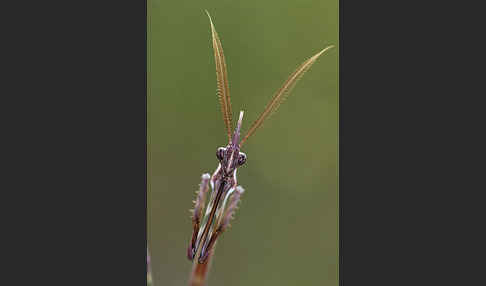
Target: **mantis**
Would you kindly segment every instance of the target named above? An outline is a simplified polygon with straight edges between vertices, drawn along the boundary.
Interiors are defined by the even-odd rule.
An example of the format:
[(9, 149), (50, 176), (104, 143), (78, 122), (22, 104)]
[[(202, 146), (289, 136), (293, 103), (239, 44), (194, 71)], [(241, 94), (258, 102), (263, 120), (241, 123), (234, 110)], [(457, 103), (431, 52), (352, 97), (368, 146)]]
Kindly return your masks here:
[[(188, 260), (195, 260), (194, 265), (191, 285), (200, 285), (204, 280), (208, 262), (218, 237), (226, 230), (235, 211), (241, 195), (245, 190), (237, 184), (237, 169), (246, 163), (247, 159), (246, 154), (240, 151), (243, 145), (277, 109), (295, 86), (297, 82), (322, 54), (333, 47), (332, 45), (325, 48), (302, 63), (289, 77), (275, 94), (258, 118), (254, 122), (245, 136), (240, 141), (240, 133), (244, 111), (240, 111), (236, 127), (232, 131), (232, 111), (226, 63), (220, 39), (208, 12), (206, 11), (210, 22), (213, 48), (216, 68), (217, 86), (217, 93), (228, 138), (228, 144), (224, 147), (219, 147), (215, 153), (219, 163), (213, 175), (203, 174), (200, 186), (192, 213), (193, 233), (187, 251)], [(206, 197), (210, 185), (211, 191), (207, 207), (204, 212)]]

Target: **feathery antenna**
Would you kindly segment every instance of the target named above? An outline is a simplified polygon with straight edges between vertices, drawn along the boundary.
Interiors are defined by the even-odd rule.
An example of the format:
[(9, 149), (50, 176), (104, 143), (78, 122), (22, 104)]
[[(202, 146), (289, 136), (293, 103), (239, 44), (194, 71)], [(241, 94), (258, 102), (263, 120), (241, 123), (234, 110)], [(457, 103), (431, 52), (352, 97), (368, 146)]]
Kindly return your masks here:
[(217, 80), (217, 92), (220, 104), (224, 122), (227, 130), (228, 140), (231, 141), (231, 128), (232, 114), (230, 96), (229, 87), (226, 64), (222, 47), (220, 40), (208, 11), (205, 10), (209, 18), (211, 26), (212, 40), (213, 47), (215, 60)]
[(333, 47), (332, 45), (327, 47), (318, 53), (307, 60), (296, 69), (284, 83), (282, 87), (278, 90), (272, 99), (267, 105), (264, 110), (255, 122), (251, 126), (248, 132), (244, 138), (240, 141), (240, 146), (262, 125), (264, 121), (272, 115), (277, 110), (280, 105), (288, 96), (298, 81), (304, 74), (314, 63), (321, 54)]

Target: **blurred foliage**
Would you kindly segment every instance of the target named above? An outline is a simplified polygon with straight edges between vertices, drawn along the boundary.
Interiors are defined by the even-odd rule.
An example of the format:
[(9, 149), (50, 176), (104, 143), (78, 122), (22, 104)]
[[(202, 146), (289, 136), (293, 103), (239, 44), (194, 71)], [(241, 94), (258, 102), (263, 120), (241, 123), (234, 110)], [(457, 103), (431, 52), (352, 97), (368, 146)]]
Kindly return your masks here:
[(275, 115), (246, 143), (242, 150), (248, 157), (247, 163), (238, 170), (238, 181), (246, 190), (231, 227), (219, 240), (214, 261), (209, 278), (208, 285), (338, 285), (338, 61), (339, 53), (338, 30), (338, 0), (264, 1), (170, 1), (148, 0), (148, 139), (148, 242), (151, 252), (151, 265), (154, 285), (186, 285), (191, 266), (185, 255), (191, 234), (190, 209), (203, 172), (212, 173), (217, 166), (215, 154), (217, 147), (226, 145), (227, 139), (216, 95), (216, 80), (209, 21), (203, 9), (209, 10), (220, 36), (226, 57), (234, 116), (244, 109), (243, 134), (257, 117), (274, 93), (297, 66), (326, 46), (334, 44), (335, 48), (323, 54), (297, 85), (290, 96)]

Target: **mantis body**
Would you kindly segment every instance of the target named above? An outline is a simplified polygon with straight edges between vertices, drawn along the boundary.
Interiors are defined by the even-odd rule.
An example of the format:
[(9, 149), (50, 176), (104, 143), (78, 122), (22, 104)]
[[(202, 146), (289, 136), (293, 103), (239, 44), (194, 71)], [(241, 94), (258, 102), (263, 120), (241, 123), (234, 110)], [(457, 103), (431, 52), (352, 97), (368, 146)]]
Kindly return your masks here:
[[(219, 101), (228, 137), (228, 145), (217, 149), (216, 156), (219, 162), (218, 166), (212, 176), (208, 174), (203, 174), (192, 217), (193, 225), (193, 234), (186, 254), (190, 260), (196, 259), (191, 285), (201, 285), (196, 281), (203, 282), (207, 268), (207, 263), (218, 237), (228, 227), (241, 195), (245, 191), (242, 187), (238, 186), (236, 172), (239, 167), (246, 163), (246, 154), (240, 151), (243, 144), (263, 123), (270, 115), (274, 113), (301, 77), (312, 65), (318, 57), (333, 46), (327, 47), (301, 64), (289, 77), (267, 105), (262, 113), (252, 125), (246, 135), (240, 140), (240, 133), (244, 112), (240, 111), (239, 118), (236, 126), (232, 132), (232, 115), (228, 80), (226, 64), (221, 43), (210, 16), (208, 12), (211, 28), (212, 42), (215, 60)], [(212, 189), (206, 210), (204, 208), (209, 185)]]

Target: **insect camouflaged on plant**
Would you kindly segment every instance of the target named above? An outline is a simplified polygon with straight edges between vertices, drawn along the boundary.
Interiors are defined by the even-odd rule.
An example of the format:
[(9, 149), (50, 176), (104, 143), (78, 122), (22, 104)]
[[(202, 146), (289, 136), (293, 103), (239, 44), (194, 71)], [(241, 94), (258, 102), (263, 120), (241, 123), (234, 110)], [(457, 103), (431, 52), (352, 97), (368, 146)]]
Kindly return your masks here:
[[(260, 115), (250, 128), (245, 137), (240, 142), (240, 131), (244, 112), (240, 111), (238, 122), (232, 133), (232, 113), (226, 64), (221, 43), (210, 16), (206, 10), (210, 21), (212, 40), (216, 68), (218, 96), (229, 142), (227, 146), (218, 148), (216, 154), (219, 164), (213, 175), (203, 174), (194, 209), (192, 210), (193, 234), (186, 254), (190, 260), (197, 259), (194, 265), (190, 285), (199, 285), (203, 283), (208, 269), (208, 261), (213, 251), (218, 236), (228, 227), (241, 195), (245, 191), (242, 187), (237, 185), (236, 170), (246, 162), (246, 154), (239, 151), (243, 144), (263, 123), (267, 118), (273, 114), (288, 95), (296, 83), (318, 58), (322, 54), (333, 46), (327, 47), (301, 64), (290, 76), (276, 93)], [(209, 185), (212, 189), (206, 210), (204, 208)]]

